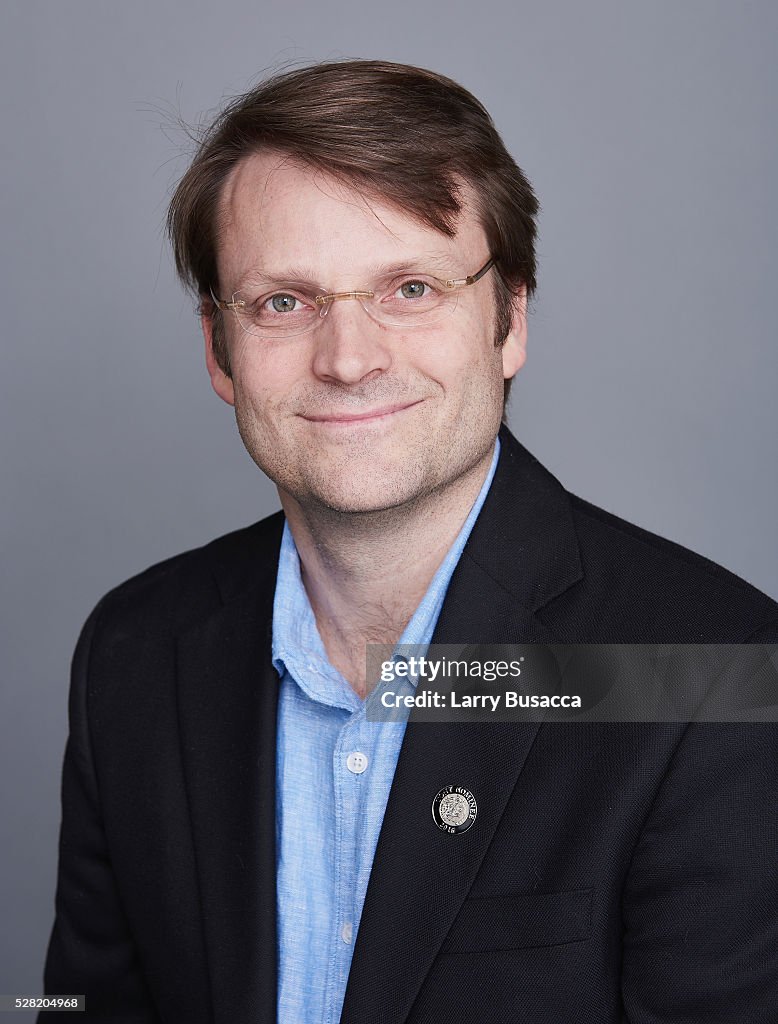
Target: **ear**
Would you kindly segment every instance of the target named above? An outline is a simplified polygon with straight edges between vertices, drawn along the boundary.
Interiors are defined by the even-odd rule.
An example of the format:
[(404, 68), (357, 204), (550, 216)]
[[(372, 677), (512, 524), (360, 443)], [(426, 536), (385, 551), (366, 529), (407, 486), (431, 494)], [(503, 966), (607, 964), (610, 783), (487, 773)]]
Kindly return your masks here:
[(515, 296), (513, 306), (513, 316), (510, 330), (502, 347), (503, 375), (505, 379), (512, 378), (522, 367), (526, 360), (527, 332), (527, 323), (526, 319), (527, 301), (526, 287), (523, 283), (520, 290)]
[(204, 303), (201, 309), (201, 323), (205, 344), (205, 355), (207, 368), (213, 389), (219, 397), (229, 405), (234, 405), (234, 388), (232, 380), (220, 367), (215, 356), (213, 342), (213, 309), (207, 307)]

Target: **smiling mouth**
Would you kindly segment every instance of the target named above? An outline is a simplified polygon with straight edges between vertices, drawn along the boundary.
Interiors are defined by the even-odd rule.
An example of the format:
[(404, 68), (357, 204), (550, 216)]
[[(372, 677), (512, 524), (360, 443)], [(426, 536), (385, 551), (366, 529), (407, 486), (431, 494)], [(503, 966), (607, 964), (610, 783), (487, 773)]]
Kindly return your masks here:
[(409, 403), (390, 405), (371, 410), (355, 413), (345, 411), (341, 412), (302, 415), (302, 418), (311, 422), (329, 425), (348, 425), (385, 419), (397, 413), (411, 408), (419, 404), (423, 400), (421, 399)]

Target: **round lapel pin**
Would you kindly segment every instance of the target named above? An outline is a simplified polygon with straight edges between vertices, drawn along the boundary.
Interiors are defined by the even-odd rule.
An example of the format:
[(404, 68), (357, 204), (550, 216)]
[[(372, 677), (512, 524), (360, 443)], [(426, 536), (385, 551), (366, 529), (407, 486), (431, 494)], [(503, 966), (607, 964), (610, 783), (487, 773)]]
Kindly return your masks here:
[(477, 803), (472, 793), (464, 787), (454, 786), (446, 786), (438, 792), (432, 803), (432, 814), (435, 824), (442, 830), (451, 834), (459, 834), (468, 830), (475, 821), (477, 813)]

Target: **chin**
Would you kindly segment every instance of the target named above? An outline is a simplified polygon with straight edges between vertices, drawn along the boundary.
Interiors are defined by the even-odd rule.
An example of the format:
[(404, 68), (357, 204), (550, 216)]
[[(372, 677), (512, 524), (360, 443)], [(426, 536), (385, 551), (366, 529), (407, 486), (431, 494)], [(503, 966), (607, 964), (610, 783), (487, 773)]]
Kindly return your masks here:
[(331, 511), (343, 514), (364, 515), (387, 512), (414, 500), (418, 496), (413, 492), (391, 492), (384, 488), (378, 490), (373, 486), (363, 488), (352, 486), (341, 488), (329, 486), (325, 488), (315, 488), (300, 496), (299, 502), (303, 505), (315, 503)]
[(432, 489), (424, 481), (402, 469), (391, 472), (382, 472), (379, 464), (367, 468), (358, 464), (347, 468), (331, 468), (331, 472), (319, 472), (306, 476), (299, 487), (288, 488), (302, 506), (316, 505), (338, 513), (351, 514), (367, 514), (388, 511), (412, 502), (422, 494)]
[(310, 501), (340, 512), (370, 512), (393, 508), (412, 500), (423, 490), (432, 469), (428, 458), (406, 446), (388, 450), (372, 445), (352, 445), (348, 451), (326, 452), (314, 452), (304, 465), (298, 464), (297, 478), (299, 483), (298, 494), (302, 505)]

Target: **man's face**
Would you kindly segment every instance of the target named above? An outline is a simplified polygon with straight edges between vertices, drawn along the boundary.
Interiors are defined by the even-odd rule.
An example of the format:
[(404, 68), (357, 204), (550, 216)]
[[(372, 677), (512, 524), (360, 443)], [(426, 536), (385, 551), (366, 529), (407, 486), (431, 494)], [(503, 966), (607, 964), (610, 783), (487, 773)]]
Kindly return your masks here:
[[(336, 300), (312, 333), (264, 340), (244, 332), (230, 312), (224, 314), (232, 378), (224, 374), (213, 357), (210, 317), (203, 317), (209, 371), (215, 391), (235, 408), (239, 432), (252, 458), (286, 495), (305, 506), (325, 507), (342, 512), (368, 512), (403, 506), (459, 480), (489, 459), (502, 416), (503, 379), (512, 376), (524, 362), (526, 335), (523, 298), (505, 346), (495, 348), (493, 269), (485, 279), (462, 290), (452, 314), (427, 327), (387, 327), (372, 320), (357, 301)], [(398, 209), (364, 197), (331, 178), (274, 152), (244, 158), (229, 177), (222, 195), (218, 265), (222, 298), (229, 299), (249, 278), (270, 284), (305, 278), (325, 293), (365, 289), (388, 267), (401, 265), (442, 278), (463, 278), (479, 269), (489, 257), (484, 233), (471, 206), (465, 206), (452, 239)]]

